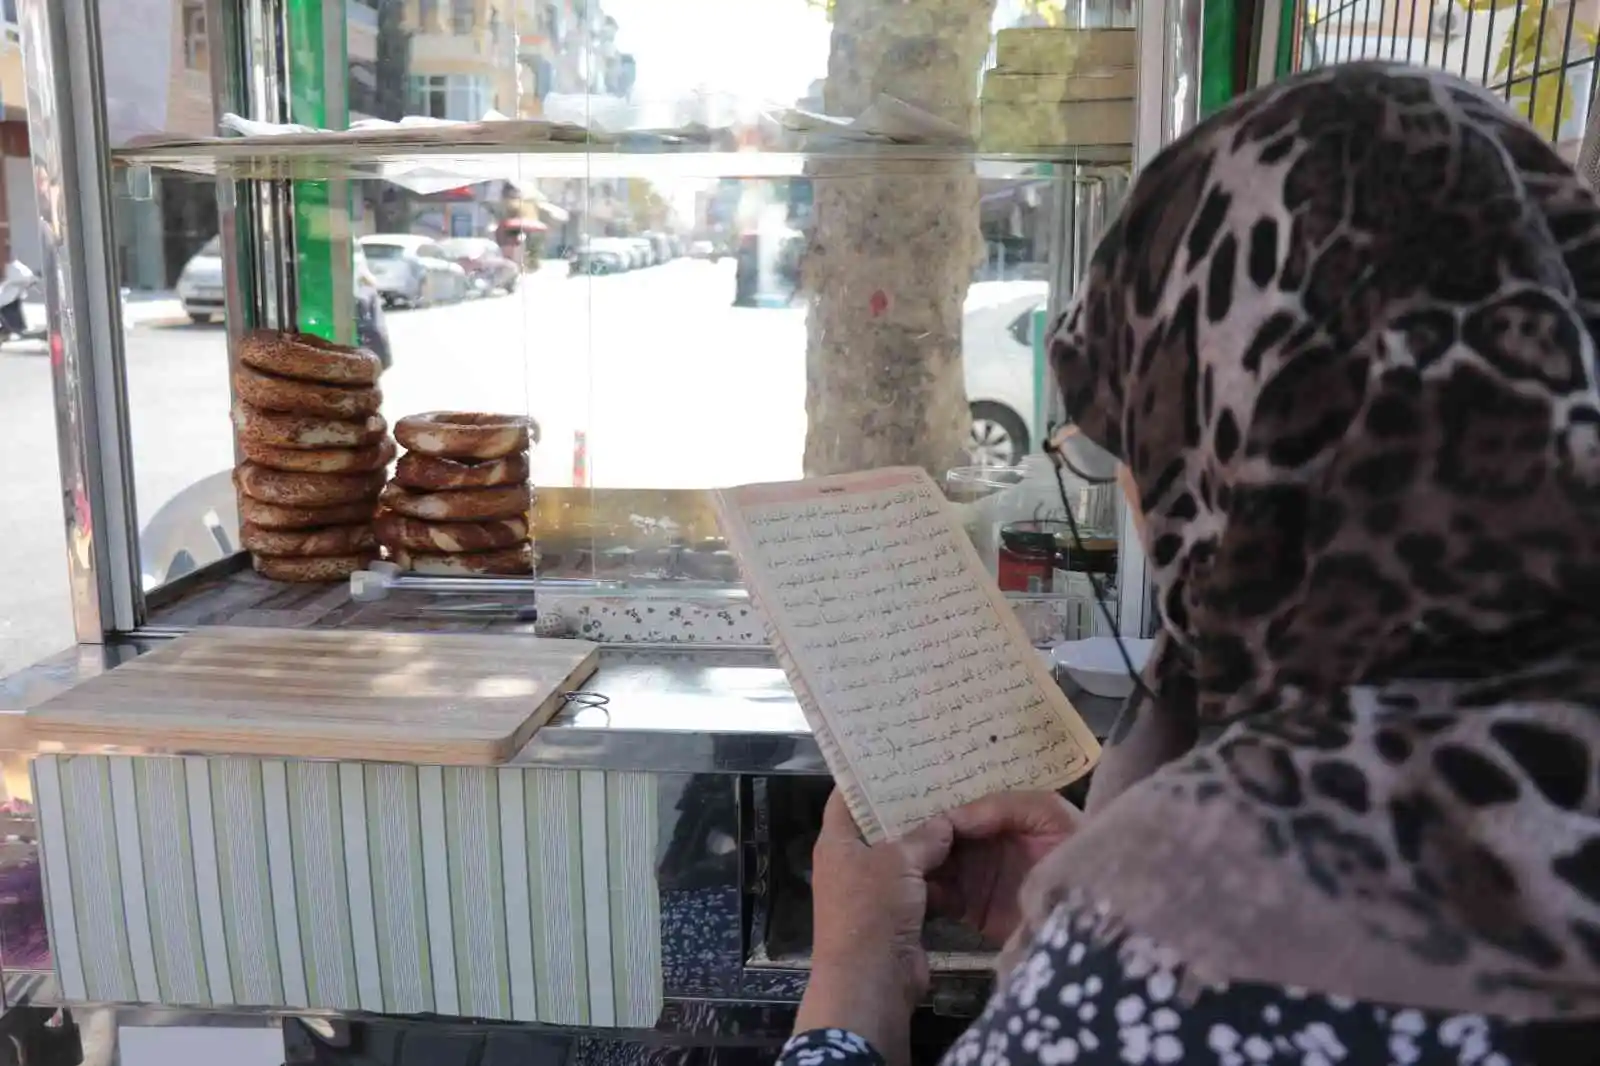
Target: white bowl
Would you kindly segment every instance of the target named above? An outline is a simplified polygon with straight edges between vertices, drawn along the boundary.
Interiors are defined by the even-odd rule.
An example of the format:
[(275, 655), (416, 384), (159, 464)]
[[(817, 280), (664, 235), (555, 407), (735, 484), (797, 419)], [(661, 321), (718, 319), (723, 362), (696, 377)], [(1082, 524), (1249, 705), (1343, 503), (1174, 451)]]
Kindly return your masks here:
[[(1089, 694), (1107, 698), (1122, 699), (1134, 692), (1135, 684), (1114, 637), (1094, 637), (1055, 644), (1051, 652), (1052, 662)], [(1154, 641), (1146, 639), (1121, 638), (1135, 671), (1142, 671), (1149, 658)]]

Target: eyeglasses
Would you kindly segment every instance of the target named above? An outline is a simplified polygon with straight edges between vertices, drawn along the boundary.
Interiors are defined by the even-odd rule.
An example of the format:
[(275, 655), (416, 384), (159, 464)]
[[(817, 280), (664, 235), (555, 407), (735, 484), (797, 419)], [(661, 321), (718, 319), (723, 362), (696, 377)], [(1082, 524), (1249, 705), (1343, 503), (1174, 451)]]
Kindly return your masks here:
[(1063, 467), (1075, 476), (1092, 485), (1103, 485), (1116, 483), (1118, 459), (1083, 434), (1076, 424), (1068, 423), (1054, 430), (1043, 448), (1052, 458), (1058, 467)]

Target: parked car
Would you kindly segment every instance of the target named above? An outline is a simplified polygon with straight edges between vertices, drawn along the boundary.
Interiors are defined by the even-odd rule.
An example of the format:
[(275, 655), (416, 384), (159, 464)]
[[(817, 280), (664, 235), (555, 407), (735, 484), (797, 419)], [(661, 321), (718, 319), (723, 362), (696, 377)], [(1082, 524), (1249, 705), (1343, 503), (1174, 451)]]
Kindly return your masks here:
[[(186, 264), (179, 276), (178, 295), (189, 318), (197, 324), (204, 324), (225, 315), (225, 304), (220, 237), (212, 237)], [(359, 242), (354, 249), (354, 284), (357, 343), (378, 355), (385, 369), (392, 363), (382, 292)]]
[(694, 259), (717, 259), (716, 247), (710, 240), (696, 240), (690, 244), (688, 254)]
[(658, 231), (652, 231), (644, 235), (652, 247), (653, 262), (659, 264), (668, 262), (677, 257), (677, 252), (669, 235)]
[(634, 252), (633, 261), (633, 267), (640, 268), (655, 265), (657, 261), (654, 246), (647, 238), (636, 236), (622, 238)]
[(464, 269), (471, 284), (479, 286), (485, 291), (502, 290), (509, 293), (514, 291), (521, 277), (521, 270), (517, 262), (507, 257), (499, 244), (490, 238), (451, 238), (439, 242), (439, 246), (448, 258)]
[(225, 307), (225, 293), (220, 236), (213, 236), (187, 262), (180, 273), (176, 287), (178, 296), (188, 317), (197, 324), (205, 324), (224, 315)]
[(449, 258), (436, 240), (425, 236), (406, 234), (378, 234), (361, 237), (359, 242), (369, 262), (386, 306), (416, 306), (461, 300), (466, 296), (469, 286), (466, 270)]
[(586, 239), (574, 249), (569, 260), (569, 273), (599, 275), (618, 273), (632, 268), (636, 250), (619, 239), (595, 237)]
[(740, 240), (736, 257), (736, 290), (733, 305), (743, 307), (785, 305), (791, 300), (799, 284), (800, 261), (804, 246), (804, 235), (796, 230), (784, 227), (744, 233)]
[(972, 283), (964, 304), (963, 333), (963, 369), (972, 418), (970, 453), (975, 464), (1004, 466), (1018, 464), (1040, 440), (1033, 420), (1036, 400), (1033, 334), (1037, 312), (1045, 308), (1048, 297), (1048, 283), (1039, 280)]

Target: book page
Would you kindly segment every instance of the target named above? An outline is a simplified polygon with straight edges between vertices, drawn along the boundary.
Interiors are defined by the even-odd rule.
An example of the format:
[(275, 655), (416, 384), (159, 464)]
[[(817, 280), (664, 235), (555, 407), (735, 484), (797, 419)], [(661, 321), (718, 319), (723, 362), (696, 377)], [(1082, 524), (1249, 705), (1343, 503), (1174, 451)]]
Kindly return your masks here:
[(1032, 647), (932, 480), (921, 471), (897, 469), (785, 484), (749, 486), (722, 494), (725, 529), (765, 612), (802, 703), (824, 721), (828, 734), (818, 738), (865, 834), (891, 838), (949, 808), (1007, 789), (1061, 787), (1089, 770), (1099, 749)]

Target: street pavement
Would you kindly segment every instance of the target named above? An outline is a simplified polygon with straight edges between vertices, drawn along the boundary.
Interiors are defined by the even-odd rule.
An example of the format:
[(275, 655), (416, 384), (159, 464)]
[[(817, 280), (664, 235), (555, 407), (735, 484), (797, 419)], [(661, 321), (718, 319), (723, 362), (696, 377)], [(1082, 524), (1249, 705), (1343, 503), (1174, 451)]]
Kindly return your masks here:
[[(530, 275), (516, 293), (388, 315), (394, 364), (383, 380), (386, 417), (439, 409), (529, 412), (539, 421), (544, 435), (532, 463), (535, 485), (573, 485), (575, 434), (585, 434), (588, 484), (609, 487), (704, 487), (799, 476), (804, 439), (804, 311), (733, 308), (733, 264), (682, 260), (606, 278), (569, 278), (556, 269)], [(0, 352), (0, 677), (72, 642), (50, 371), (45, 346), (13, 342)], [(141, 528), (176, 492), (232, 464), (225, 338), (221, 327), (178, 323), (171, 300), (154, 300), (131, 316), (127, 347), (137, 500)]]

